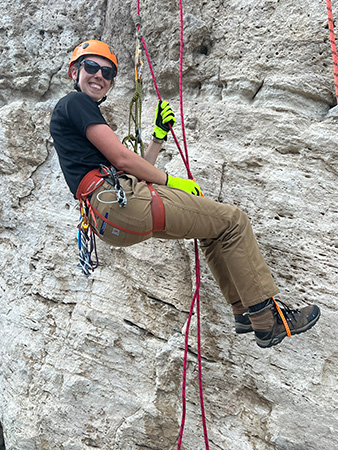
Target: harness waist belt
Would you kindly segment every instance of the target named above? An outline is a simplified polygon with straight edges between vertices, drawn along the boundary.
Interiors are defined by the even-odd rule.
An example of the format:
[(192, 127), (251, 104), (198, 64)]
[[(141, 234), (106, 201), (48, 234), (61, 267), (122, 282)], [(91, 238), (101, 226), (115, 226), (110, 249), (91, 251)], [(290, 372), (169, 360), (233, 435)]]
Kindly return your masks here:
[(104, 178), (109, 174), (102, 173), (98, 167), (87, 173), (82, 179), (78, 187), (76, 194), (76, 198), (81, 201), (84, 200), (100, 186), (104, 183)]
[[(104, 173), (98, 168), (92, 170), (84, 176), (79, 185), (76, 193), (76, 197), (79, 201), (83, 201), (87, 199), (89, 195), (93, 193), (96, 189), (102, 185), (105, 177), (109, 175), (108, 173)], [(153, 229), (149, 232), (163, 231), (165, 228), (165, 211), (163, 203), (161, 198), (157, 191), (153, 187), (150, 183), (146, 183), (151, 194), (151, 211), (153, 223)], [(125, 231), (137, 234), (138, 233), (123, 229)], [(98, 212), (92, 208), (99, 216), (101, 215)], [(114, 224), (115, 227), (119, 228), (118, 225)], [(108, 220), (104, 220), (108, 223), (111, 222)]]

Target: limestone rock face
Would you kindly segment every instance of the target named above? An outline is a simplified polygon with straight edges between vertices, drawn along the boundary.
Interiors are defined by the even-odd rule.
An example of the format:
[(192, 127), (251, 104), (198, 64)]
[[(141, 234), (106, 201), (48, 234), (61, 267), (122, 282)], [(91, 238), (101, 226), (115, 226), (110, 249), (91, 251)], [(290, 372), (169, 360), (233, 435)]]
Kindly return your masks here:
[[(1, 254), (0, 271), (0, 421), (7, 450), (131, 450), (142, 449), (165, 450), (176, 449), (182, 411), (181, 392), (185, 327), (195, 286), (193, 242), (151, 240), (131, 248), (113, 248), (98, 242), (100, 267), (87, 279), (76, 268), (78, 208), (63, 179), (49, 132), (49, 120), (57, 100), (73, 88), (66, 69), (73, 47), (89, 37), (111, 42), (119, 58), (119, 72), (114, 89), (101, 109), (121, 140), (128, 132), (129, 103), (134, 91), (134, 69), (136, 0), (24, 1), (3, 0), (0, 21), (0, 46), (3, 64), (0, 74), (0, 205)], [(184, 0), (184, 46), (183, 79), (184, 113), (191, 170), (208, 198), (240, 206), (249, 216), (262, 251), (281, 291), (280, 298), (295, 307), (315, 301), (323, 312), (316, 328), (267, 351), (258, 348), (252, 335), (235, 336), (232, 314), (203, 260), (201, 292), (202, 352), (204, 395), (210, 450), (337, 450), (338, 412), (337, 289), (337, 167), (338, 125), (325, 1)], [(178, 116), (177, 135), (181, 142), (179, 110), (179, 60), (180, 42), (178, 1), (140, 1), (142, 28), (162, 97), (169, 100)], [(190, 332), (187, 377), (187, 415), (182, 450), (204, 449), (198, 394), (196, 319), (194, 314)], [(143, 140), (150, 138), (157, 99), (143, 53)], [(176, 176), (185, 176), (185, 169), (172, 138), (159, 155), (158, 166)]]

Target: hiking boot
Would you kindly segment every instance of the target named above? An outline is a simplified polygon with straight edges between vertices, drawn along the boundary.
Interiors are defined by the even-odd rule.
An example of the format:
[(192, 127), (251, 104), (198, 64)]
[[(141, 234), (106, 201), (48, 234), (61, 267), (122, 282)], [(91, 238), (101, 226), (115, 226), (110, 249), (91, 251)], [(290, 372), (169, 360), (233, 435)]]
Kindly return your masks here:
[(250, 319), (248, 315), (248, 308), (243, 306), (240, 300), (235, 303), (231, 305), (235, 319), (235, 332), (239, 334), (247, 333), (253, 331), (252, 325)]
[(237, 334), (241, 334), (251, 332), (253, 331), (252, 325), (248, 315), (248, 313), (244, 315), (235, 315), (235, 331)]
[[(279, 344), (287, 335), (289, 336), (302, 333), (313, 327), (320, 317), (320, 308), (316, 305), (311, 305), (300, 309), (291, 309), (286, 305), (279, 301), (282, 306), (279, 306), (273, 298), (260, 310), (255, 312), (249, 312), (249, 316), (255, 333), (256, 342), (260, 347), (265, 348)], [(283, 322), (282, 315), (284, 316), (286, 324), (285, 326)], [(277, 311), (280, 310), (281, 314)]]

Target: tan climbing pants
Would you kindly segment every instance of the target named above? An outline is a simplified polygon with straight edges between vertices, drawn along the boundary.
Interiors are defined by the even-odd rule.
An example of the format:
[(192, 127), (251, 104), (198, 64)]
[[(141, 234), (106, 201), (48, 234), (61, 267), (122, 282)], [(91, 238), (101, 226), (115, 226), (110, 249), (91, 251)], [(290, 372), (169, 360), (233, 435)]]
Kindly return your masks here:
[(96, 223), (91, 217), (90, 222), (101, 239), (116, 247), (129, 246), (151, 238), (172, 239), (198, 239), (208, 265), (222, 292), (228, 303), (232, 304), (240, 299), (245, 307), (251, 306), (276, 295), (278, 290), (260, 252), (249, 221), (245, 213), (233, 206), (223, 204), (204, 198), (192, 195), (178, 189), (153, 184), (163, 201), (165, 212), (165, 227), (163, 231), (152, 232), (151, 195), (146, 183), (138, 181), (134, 176), (123, 174), (119, 178), (127, 196), (127, 207), (121, 207), (115, 202), (116, 196), (110, 185), (106, 181), (91, 195), (90, 204), (112, 223), (108, 224), (95, 214)]

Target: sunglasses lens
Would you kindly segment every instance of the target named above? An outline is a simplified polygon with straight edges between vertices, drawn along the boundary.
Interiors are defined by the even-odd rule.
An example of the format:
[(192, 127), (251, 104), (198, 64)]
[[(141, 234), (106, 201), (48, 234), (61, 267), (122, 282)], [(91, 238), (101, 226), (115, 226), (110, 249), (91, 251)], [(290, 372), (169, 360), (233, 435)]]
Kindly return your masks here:
[(101, 68), (102, 74), (102, 76), (107, 80), (111, 80), (115, 77), (117, 72), (116, 69), (115, 64), (113, 67), (101, 66), (97, 63), (93, 61), (89, 60), (85, 60), (83, 61), (84, 67), (86, 72), (90, 74), (96, 74)]
[(114, 65), (111, 69), (111, 67), (101, 67), (103, 77), (108, 80), (112, 80), (116, 75), (116, 69)]
[(86, 60), (82, 63), (84, 63), (84, 67), (86, 72), (90, 74), (94, 74), (97, 73), (100, 68), (99, 64), (98, 64), (95, 62), (90, 60)]

